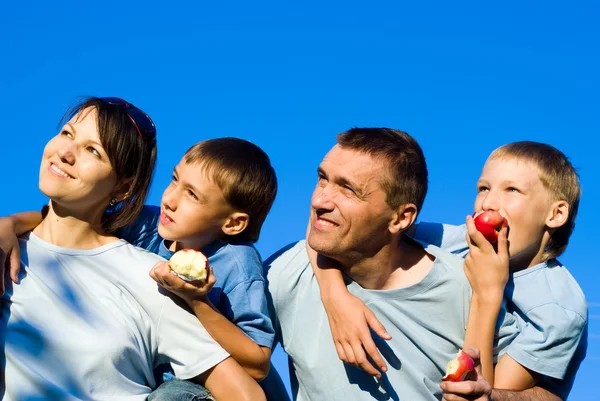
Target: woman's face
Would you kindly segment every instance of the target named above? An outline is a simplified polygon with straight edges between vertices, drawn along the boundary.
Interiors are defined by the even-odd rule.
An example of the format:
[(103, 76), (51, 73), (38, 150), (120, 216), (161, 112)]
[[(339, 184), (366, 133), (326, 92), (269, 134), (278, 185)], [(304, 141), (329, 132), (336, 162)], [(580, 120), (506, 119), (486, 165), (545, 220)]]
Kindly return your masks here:
[(115, 190), (118, 180), (105, 151), (101, 145), (97, 125), (97, 112), (93, 107), (81, 111), (63, 126), (59, 134), (48, 142), (44, 150), (40, 171), (39, 182), (40, 190), (54, 202), (58, 205), (73, 211), (87, 213), (91, 216), (104, 211), (107, 207), (111, 198), (115, 195)]

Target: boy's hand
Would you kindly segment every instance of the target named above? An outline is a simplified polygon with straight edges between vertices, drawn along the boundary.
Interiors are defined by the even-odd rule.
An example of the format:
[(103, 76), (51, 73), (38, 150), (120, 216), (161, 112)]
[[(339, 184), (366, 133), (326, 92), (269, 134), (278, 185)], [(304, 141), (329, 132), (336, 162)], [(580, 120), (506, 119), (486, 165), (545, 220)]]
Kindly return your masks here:
[(383, 373), (387, 371), (387, 367), (378, 350), (373, 340), (369, 327), (382, 338), (390, 341), (391, 337), (369, 308), (358, 298), (347, 291), (341, 291), (322, 299), (328, 317), (330, 328), (338, 355), (341, 360), (362, 369), (371, 375), (379, 378), (382, 374), (368, 361), (367, 354)]
[(494, 247), (476, 228), (472, 216), (467, 216), (466, 223), (468, 233), (466, 238), (469, 248), (469, 252), (465, 260), (464, 267), (465, 273), (470, 283), (474, 293), (480, 296), (493, 297), (494, 301), (501, 301), (502, 296), (509, 276), (509, 263), (507, 233), (507, 227), (503, 227), (498, 236), (497, 251)]
[(443, 391), (443, 400), (448, 401), (487, 401), (491, 398), (492, 388), (482, 375), (479, 354), (479, 349), (468, 348), (463, 350), (465, 352), (472, 358), (475, 363), (475, 370), (467, 375), (468, 380), (457, 382), (443, 381), (440, 386)]
[(207, 267), (207, 280), (198, 280), (187, 282), (171, 272), (168, 262), (164, 261), (165, 262), (158, 262), (151, 270), (149, 274), (157, 283), (167, 290), (177, 295), (187, 302), (200, 299), (206, 296), (210, 291), (216, 282), (216, 278), (212, 273), (210, 266)]
[(15, 231), (14, 223), (10, 217), (0, 218), (0, 295), (4, 295), (6, 272), (8, 271), (13, 282), (18, 284), (18, 275), (20, 268), (20, 250), (18, 240)]

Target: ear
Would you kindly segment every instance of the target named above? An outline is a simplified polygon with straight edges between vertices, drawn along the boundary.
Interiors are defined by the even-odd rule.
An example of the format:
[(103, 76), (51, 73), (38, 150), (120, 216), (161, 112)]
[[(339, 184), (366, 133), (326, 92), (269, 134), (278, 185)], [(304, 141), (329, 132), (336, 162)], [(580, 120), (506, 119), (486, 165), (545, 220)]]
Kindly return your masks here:
[(562, 226), (567, 222), (569, 215), (569, 205), (566, 201), (562, 200), (561, 201), (557, 201), (552, 204), (550, 211), (545, 223), (550, 228), (558, 228)]
[(131, 197), (130, 189), (131, 179), (127, 179), (129, 180), (125, 180), (117, 185), (113, 192), (112, 197), (113, 198), (117, 199), (119, 202)]
[(388, 229), (392, 234), (396, 234), (401, 233), (408, 229), (414, 222), (416, 218), (418, 211), (417, 207), (411, 203), (400, 205), (393, 215), (392, 221), (391, 219)]
[(225, 222), (221, 228), (224, 234), (229, 235), (235, 235), (239, 234), (247, 228), (249, 221), (249, 215), (246, 213), (238, 212), (234, 212), (227, 217)]

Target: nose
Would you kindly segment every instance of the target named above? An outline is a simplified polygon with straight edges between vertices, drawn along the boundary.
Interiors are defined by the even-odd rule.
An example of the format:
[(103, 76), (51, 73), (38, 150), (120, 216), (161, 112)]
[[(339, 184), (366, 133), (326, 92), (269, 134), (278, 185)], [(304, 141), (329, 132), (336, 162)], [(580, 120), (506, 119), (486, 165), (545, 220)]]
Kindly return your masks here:
[(164, 191), (162, 199), (162, 203), (167, 210), (174, 211), (177, 209), (177, 203), (178, 198), (177, 191), (176, 187), (172, 184), (167, 187), (168, 188)]
[(497, 195), (495, 191), (489, 191), (484, 194), (481, 205), (482, 209), (482, 210), (486, 211), (489, 210), (493, 210), (497, 211), (499, 208), (499, 200)]
[(73, 142), (68, 142), (63, 144), (63, 146), (58, 149), (57, 153), (62, 162), (66, 164), (73, 165), (75, 164), (76, 158), (74, 146)]
[(324, 185), (317, 185), (313, 193), (311, 204), (312, 208), (316, 210), (329, 211), (333, 210), (335, 207), (334, 200), (335, 190), (329, 183)]

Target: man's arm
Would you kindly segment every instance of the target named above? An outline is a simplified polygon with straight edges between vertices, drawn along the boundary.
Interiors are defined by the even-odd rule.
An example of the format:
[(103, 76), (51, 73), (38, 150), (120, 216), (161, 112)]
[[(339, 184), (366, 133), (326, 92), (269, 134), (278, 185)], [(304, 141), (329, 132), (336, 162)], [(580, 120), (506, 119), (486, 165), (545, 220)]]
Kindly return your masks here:
[(540, 387), (534, 387), (529, 389), (518, 391), (493, 389), (491, 401), (563, 401), (561, 398), (550, 392)]
[(196, 377), (192, 380), (204, 386), (217, 401), (267, 401), (264, 393), (258, 384), (236, 361), (229, 357), (221, 362), (217, 365), (206, 372)]
[(492, 389), (491, 385), (487, 382), (481, 372), (480, 355), (479, 350), (469, 348), (464, 350), (471, 356), (475, 363), (475, 369), (471, 376), (467, 380), (459, 382), (442, 382), (440, 386), (443, 391), (443, 400), (448, 401), (563, 401), (562, 399), (549, 391), (540, 387), (535, 387), (524, 390), (508, 390)]

